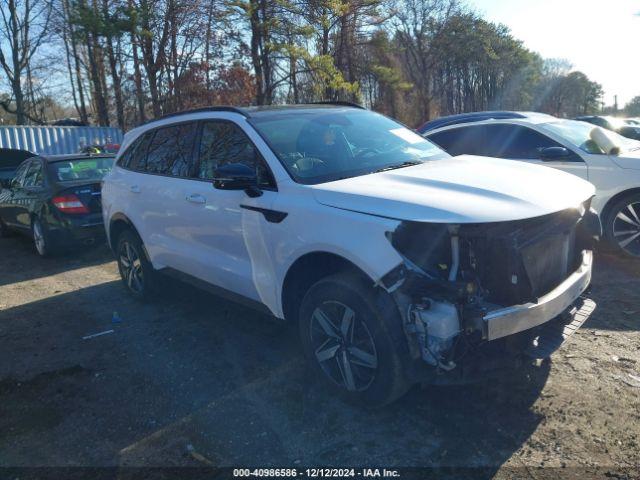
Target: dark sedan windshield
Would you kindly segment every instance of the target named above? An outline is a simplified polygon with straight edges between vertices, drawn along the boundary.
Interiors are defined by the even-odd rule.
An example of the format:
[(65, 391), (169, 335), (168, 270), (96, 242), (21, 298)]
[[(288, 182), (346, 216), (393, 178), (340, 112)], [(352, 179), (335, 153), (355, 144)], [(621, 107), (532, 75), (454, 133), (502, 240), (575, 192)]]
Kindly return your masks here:
[(314, 184), (362, 175), (382, 170), (398, 168), (448, 156), (444, 151), (407, 128), (381, 115), (366, 110), (352, 109), (325, 109), (263, 112), (253, 117), (251, 122), (276, 154), (296, 182), (307, 184)]
[(63, 160), (50, 163), (49, 167), (51, 178), (56, 182), (72, 182), (80, 180), (95, 181), (99, 181), (112, 169), (114, 162), (114, 157), (91, 157), (85, 158)]

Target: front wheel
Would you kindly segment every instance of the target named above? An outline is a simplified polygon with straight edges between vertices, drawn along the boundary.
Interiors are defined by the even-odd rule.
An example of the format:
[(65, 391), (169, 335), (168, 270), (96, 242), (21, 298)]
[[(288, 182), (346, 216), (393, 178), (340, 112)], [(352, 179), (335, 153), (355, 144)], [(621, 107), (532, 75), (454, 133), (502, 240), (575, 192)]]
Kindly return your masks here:
[(631, 257), (640, 258), (640, 194), (633, 194), (623, 198), (614, 204), (609, 212), (605, 227), (605, 234), (609, 242), (614, 249), (621, 253)]
[(339, 273), (323, 279), (312, 286), (303, 299), (299, 318), (300, 334), (305, 355), (312, 368), (328, 386), (349, 401), (371, 407), (379, 407), (392, 402), (404, 394), (410, 385), (406, 379), (401, 359), (403, 340), (399, 315), (396, 308), (384, 308), (377, 300), (375, 291), (371, 287), (367, 288), (359, 278)]
[(156, 279), (157, 274), (153, 267), (146, 257), (141, 239), (132, 230), (126, 230), (120, 234), (118, 238), (116, 251), (118, 268), (122, 281), (130, 294), (135, 298), (140, 299), (148, 299), (155, 289)]

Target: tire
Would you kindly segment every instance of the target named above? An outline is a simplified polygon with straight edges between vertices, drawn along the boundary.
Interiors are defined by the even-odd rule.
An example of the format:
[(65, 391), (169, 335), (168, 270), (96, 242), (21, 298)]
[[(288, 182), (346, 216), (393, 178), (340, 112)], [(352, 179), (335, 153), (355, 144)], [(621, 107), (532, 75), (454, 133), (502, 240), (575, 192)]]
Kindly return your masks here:
[(156, 290), (157, 280), (157, 273), (147, 258), (142, 242), (138, 235), (131, 230), (125, 230), (118, 236), (116, 252), (118, 268), (122, 281), (130, 295), (139, 300), (147, 300), (152, 297)]
[(8, 228), (2, 219), (1, 217), (0, 219), (0, 238), (6, 238), (11, 237), (12, 233)]
[(52, 245), (47, 224), (38, 217), (34, 217), (31, 226), (31, 232), (32, 238), (36, 252), (38, 255), (44, 258), (49, 257), (56, 253)]
[(351, 403), (373, 408), (387, 405), (405, 394), (411, 385), (406, 378), (402, 357), (406, 347), (399, 314), (390, 298), (382, 299), (371, 287), (367, 288), (358, 276), (345, 274), (336, 274), (320, 280), (309, 289), (302, 302), (299, 315), (299, 325), (302, 345), (306, 359), (316, 374), (335, 392)]
[(619, 200), (609, 209), (605, 223), (605, 237), (609, 245), (615, 252), (628, 257), (640, 258), (640, 193), (628, 195)]

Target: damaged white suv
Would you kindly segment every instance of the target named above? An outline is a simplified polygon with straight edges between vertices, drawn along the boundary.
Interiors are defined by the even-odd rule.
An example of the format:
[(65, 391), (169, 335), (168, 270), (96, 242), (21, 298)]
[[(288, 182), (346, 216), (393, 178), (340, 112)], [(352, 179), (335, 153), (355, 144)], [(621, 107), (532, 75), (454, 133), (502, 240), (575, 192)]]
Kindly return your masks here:
[(216, 107), (169, 116), (134, 129), (126, 136), (114, 169), (104, 180), (102, 195), (106, 230), (125, 285), (135, 297), (147, 297), (157, 284), (158, 272), (168, 273), (254, 306), (278, 318), (298, 322), (304, 351), (313, 369), (346, 398), (378, 406), (395, 400), (415, 382), (457, 382), (473, 379), (498, 366), (528, 357), (545, 358), (587, 318), (596, 305), (583, 296), (591, 281), (592, 243), (601, 232), (598, 218), (589, 205), (595, 187), (580, 178), (550, 168), (511, 161), (464, 156), (452, 158), (433, 144), (385, 116), (340, 103), (289, 107), (247, 108)]

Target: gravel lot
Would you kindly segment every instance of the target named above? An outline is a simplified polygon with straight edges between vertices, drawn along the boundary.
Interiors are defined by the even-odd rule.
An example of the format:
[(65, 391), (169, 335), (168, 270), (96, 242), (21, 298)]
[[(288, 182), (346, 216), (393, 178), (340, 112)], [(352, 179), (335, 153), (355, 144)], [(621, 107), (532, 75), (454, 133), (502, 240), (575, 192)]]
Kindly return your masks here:
[[(547, 362), (473, 387), (418, 387), (394, 405), (378, 411), (359, 410), (331, 397), (306, 373), (297, 343), (297, 330), (187, 286), (170, 282), (163, 297), (150, 305), (130, 300), (120, 282), (110, 252), (104, 247), (53, 259), (38, 259), (27, 239), (0, 239), (0, 466), (291, 466), (485, 467), (481, 475), (499, 478), (640, 478), (640, 381), (633, 381), (640, 373), (640, 264), (612, 257), (598, 256), (593, 293), (599, 309), (583, 328)], [(83, 341), (83, 336), (111, 329), (112, 333)], [(122, 322), (111, 321), (115, 310)]]

